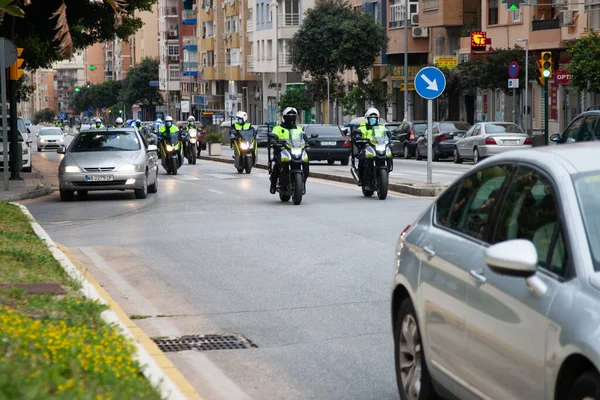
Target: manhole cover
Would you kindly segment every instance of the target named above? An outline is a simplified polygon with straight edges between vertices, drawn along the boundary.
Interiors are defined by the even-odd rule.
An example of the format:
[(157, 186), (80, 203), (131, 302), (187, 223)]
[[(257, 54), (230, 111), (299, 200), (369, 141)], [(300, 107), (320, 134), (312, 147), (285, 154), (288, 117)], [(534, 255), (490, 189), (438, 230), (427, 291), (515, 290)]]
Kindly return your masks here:
[(189, 350), (207, 351), (212, 350), (229, 350), (255, 348), (259, 347), (249, 340), (243, 337), (235, 335), (188, 335), (176, 338), (163, 338), (153, 339), (161, 351), (166, 352), (175, 352)]

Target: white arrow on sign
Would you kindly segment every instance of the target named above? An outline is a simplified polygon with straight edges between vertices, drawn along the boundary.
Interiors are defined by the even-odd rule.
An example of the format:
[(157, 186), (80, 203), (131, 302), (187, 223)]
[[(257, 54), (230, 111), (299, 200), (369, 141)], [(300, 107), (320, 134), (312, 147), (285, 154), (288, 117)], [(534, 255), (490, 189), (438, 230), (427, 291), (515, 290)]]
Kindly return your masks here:
[(432, 81), (423, 74), (421, 74), (421, 76), (425, 81), (428, 85), (427, 89), (430, 90), (437, 91), (439, 90), (438, 87), (436, 79), (435, 79)]

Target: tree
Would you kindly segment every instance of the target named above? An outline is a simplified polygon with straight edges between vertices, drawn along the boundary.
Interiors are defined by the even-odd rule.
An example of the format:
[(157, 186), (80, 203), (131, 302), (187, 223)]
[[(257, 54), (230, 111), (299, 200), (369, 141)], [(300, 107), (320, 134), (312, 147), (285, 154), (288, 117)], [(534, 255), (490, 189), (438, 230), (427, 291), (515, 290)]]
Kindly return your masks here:
[(314, 106), (314, 101), (309, 91), (305, 88), (291, 88), (281, 95), (279, 105), (281, 113), (284, 109), (288, 107), (295, 107), (298, 111), (305, 110), (309, 110)]
[(17, 80), (16, 101), (17, 103), (21, 102), (25, 102), (29, 100), (31, 94), (33, 93), (34, 89), (33, 85), (28, 84), (29, 80), (28, 75), (22, 75), (18, 82)]
[(295, 71), (309, 74), (312, 79), (328, 77), (332, 80), (340, 73), (349, 70), (355, 70), (361, 83), (365, 80), (376, 56), (384, 49), (387, 43), (386, 29), (376, 22), (371, 14), (354, 12), (350, 4), (344, 0), (322, 0), (317, 3), (316, 7), (307, 11), (300, 29), (296, 33), (291, 41), (291, 55), (293, 67)]
[(104, 108), (107, 109), (112, 107), (119, 102), (119, 94), (124, 84), (120, 81), (109, 81), (96, 85), (92, 85), (88, 88), (86, 87), (82, 88), (80, 92), (76, 92), (72, 100), (71, 104), (74, 108), (76, 112), (83, 112), (91, 108), (96, 111), (98, 111)]
[(578, 38), (567, 42), (567, 47), (568, 51), (571, 55), (571, 60), (567, 66), (567, 70), (571, 76), (571, 83), (580, 90), (595, 93), (600, 92), (600, 37), (598, 33), (594, 31), (590, 31), (589, 35)]
[[(4, 19), (0, 26), (0, 36), (12, 38), (11, 32), (14, 23), (16, 45), (25, 49), (23, 50), (24, 67), (30, 70), (49, 67), (56, 61), (67, 59), (72, 55), (73, 49), (80, 49), (93, 45), (94, 43), (112, 40), (117, 37), (126, 39), (137, 31), (142, 25), (141, 19), (133, 17), (134, 11), (149, 11), (156, 0), (105, 0), (99, 1), (77, 0), (15, 0), (8, 5), (18, 7), (24, 2), (24, 18), (16, 23), (14, 17)], [(0, 12), (4, 11), (9, 12), (7, 8), (1, 6), (8, 1), (0, 0)]]
[(55, 115), (54, 111), (48, 108), (46, 108), (39, 111), (35, 114), (34, 119), (37, 121), (48, 122), (52, 122), (54, 119)]
[(149, 85), (150, 81), (157, 81), (159, 78), (159, 61), (151, 58), (143, 58), (138, 66), (130, 68), (126, 78), (123, 82), (123, 88), (120, 95), (119, 100), (129, 105), (138, 104), (153, 106), (163, 104), (162, 96), (158, 87), (153, 87)]
[(357, 83), (351, 85), (351, 88), (341, 100), (344, 110), (345, 115), (355, 115), (362, 114), (367, 103), (378, 108), (381, 107), (387, 109), (387, 104), (390, 98), (388, 93), (387, 86), (380, 78), (371, 82), (359, 84)]

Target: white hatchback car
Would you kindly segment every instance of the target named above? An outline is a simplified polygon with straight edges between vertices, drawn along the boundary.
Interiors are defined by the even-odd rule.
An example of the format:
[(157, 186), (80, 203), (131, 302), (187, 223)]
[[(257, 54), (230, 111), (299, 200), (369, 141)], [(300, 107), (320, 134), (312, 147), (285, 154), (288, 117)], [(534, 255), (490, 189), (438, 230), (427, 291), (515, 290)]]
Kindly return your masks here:
[[(21, 117), (17, 117), (17, 123), (18, 129), (20, 133), (19, 142), (21, 144), (22, 158), (21, 156), (22, 166), (22, 172), (32, 172), (31, 148), (30, 144), (32, 141), (29, 137), (29, 130), (26, 126), (24, 121)], [(3, 152), (2, 133), (0, 129), (0, 171), (4, 167)], [(7, 118), (8, 127), (10, 125), (10, 118)], [(0, 127), (2, 123), (1, 116), (0, 116)], [(9, 143), (10, 141), (10, 129), (9, 131)], [(10, 145), (8, 151), (10, 154)]]
[(58, 127), (49, 127), (45, 128), (42, 128), (37, 135), (37, 145), (38, 153), (46, 149), (53, 149), (55, 150), (65, 145), (65, 138), (66, 134)]

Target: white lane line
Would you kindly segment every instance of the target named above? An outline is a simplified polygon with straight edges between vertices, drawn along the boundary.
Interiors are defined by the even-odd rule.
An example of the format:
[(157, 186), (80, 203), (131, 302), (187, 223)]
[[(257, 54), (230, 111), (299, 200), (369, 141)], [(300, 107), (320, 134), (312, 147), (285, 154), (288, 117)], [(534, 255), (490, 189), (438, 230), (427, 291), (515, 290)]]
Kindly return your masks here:
[(221, 195), (225, 195), (225, 193), (215, 189), (209, 189), (209, 191), (210, 191), (217, 194)]
[[(197, 372), (205, 376), (207, 384), (224, 399), (239, 400), (251, 399), (243, 391), (240, 387), (235, 384), (227, 375), (204, 354), (194, 352), (190, 355), (184, 353), (180, 354)], [(112, 284), (121, 294), (123, 298), (133, 303), (140, 315), (150, 315), (154, 316), (161, 315), (161, 312), (148, 300), (124, 279), (99, 255), (92, 249), (88, 247), (83, 247), (78, 249), (84, 254), (95, 264), (98, 269), (102, 271)], [(182, 335), (182, 332), (172, 323), (165, 318), (152, 318), (149, 322), (162, 336), (177, 337)]]

